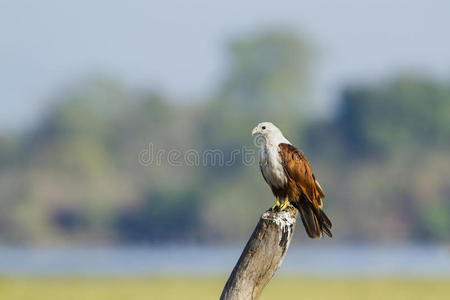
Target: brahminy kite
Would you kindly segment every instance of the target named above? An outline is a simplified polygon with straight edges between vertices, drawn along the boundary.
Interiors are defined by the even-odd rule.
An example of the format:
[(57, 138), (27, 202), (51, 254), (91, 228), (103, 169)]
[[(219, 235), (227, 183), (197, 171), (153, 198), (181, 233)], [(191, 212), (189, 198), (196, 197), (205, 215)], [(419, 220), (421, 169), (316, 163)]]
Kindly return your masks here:
[(276, 203), (271, 209), (275, 211), (280, 211), (292, 206), (299, 210), (301, 218), (307, 233), (310, 238), (320, 238), (323, 232), (332, 238), (332, 234), (330, 230), (332, 226), (331, 222), (324, 212), (322, 198), (326, 197), (314, 174), (310, 165), (303, 153), (289, 142), (283, 135), (280, 129), (270, 122), (262, 122), (253, 129), (252, 134), (262, 137), (261, 146), (259, 153), (259, 164), (262, 175), (264, 179), (271, 189), (276, 199)]

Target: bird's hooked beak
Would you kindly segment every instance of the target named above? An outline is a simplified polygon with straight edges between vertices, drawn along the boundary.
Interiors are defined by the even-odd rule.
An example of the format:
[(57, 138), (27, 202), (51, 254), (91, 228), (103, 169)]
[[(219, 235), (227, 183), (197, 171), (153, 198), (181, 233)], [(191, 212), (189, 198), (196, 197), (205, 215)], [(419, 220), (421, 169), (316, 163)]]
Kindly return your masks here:
[(252, 136), (253, 136), (259, 132), (258, 129), (258, 127), (255, 127), (252, 131)]

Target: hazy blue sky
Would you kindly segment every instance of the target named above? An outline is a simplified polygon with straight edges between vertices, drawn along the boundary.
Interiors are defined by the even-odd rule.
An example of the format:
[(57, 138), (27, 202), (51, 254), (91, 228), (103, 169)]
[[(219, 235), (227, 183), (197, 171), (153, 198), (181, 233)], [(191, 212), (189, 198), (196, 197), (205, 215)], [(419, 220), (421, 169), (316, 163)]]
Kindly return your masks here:
[(322, 59), (316, 71), (316, 84), (314, 96), (323, 106), (333, 100), (336, 90), (344, 83), (356, 80), (379, 79), (392, 76), (399, 72), (419, 71), (450, 80), (450, 0), (425, 1), (359, 0), (333, 1), (273, 1), (269, 2), (228, 0), (220, 3), (206, 0), (176, 1), (76, 1), (8, 1), (0, 0), (0, 128), (21, 128), (45, 111), (47, 105), (62, 88), (90, 73), (102, 73), (111, 74), (132, 87), (157, 87), (167, 91), (174, 97), (188, 98), (204, 94), (213, 89), (223, 72), (225, 40), (237, 34), (278, 24), (288, 25), (304, 33), (321, 49)]

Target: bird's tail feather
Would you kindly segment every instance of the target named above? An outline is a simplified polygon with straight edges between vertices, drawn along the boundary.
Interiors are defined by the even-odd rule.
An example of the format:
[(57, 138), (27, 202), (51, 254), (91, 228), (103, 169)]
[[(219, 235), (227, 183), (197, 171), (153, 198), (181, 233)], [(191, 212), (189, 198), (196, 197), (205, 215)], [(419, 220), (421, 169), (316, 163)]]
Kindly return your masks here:
[(299, 210), (303, 224), (307, 233), (310, 238), (320, 238), (323, 232), (332, 238), (332, 234), (330, 230), (332, 226), (331, 222), (324, 212), (320, 209), (315, 209), (310, 201), (306, 199), (301, 198), (300, 201), (296, 202), (294, 206)]

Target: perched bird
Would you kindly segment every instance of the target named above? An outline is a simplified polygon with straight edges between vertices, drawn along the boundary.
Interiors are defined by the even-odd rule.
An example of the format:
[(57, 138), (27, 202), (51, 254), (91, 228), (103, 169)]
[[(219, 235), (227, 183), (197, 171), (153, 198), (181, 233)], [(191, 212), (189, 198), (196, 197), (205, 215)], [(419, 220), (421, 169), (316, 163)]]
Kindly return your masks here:
[(253, 129), (252, 135), (258, 135), (262, 137), (261, 146), (259, 154), (259, 163), (261, 172), (264, 179), (271, 189), (276, 199), (276, 203), (271, 209), (276, 211), (283, 210), (292, 205), (300, 211), (301, 218), (307, 233), (310, 238), (320, 238), (323, 232), (332, 238), (332, 234), (330, 230), (332, 226), (331, 222), (322, 209), (323, 205), (322, 199), (325, 195), (318, 181), (317, 181), (310, 165), (303, 153), (290, 143), (283, 135), (280, 129), (270, 122), (262, 122)]

